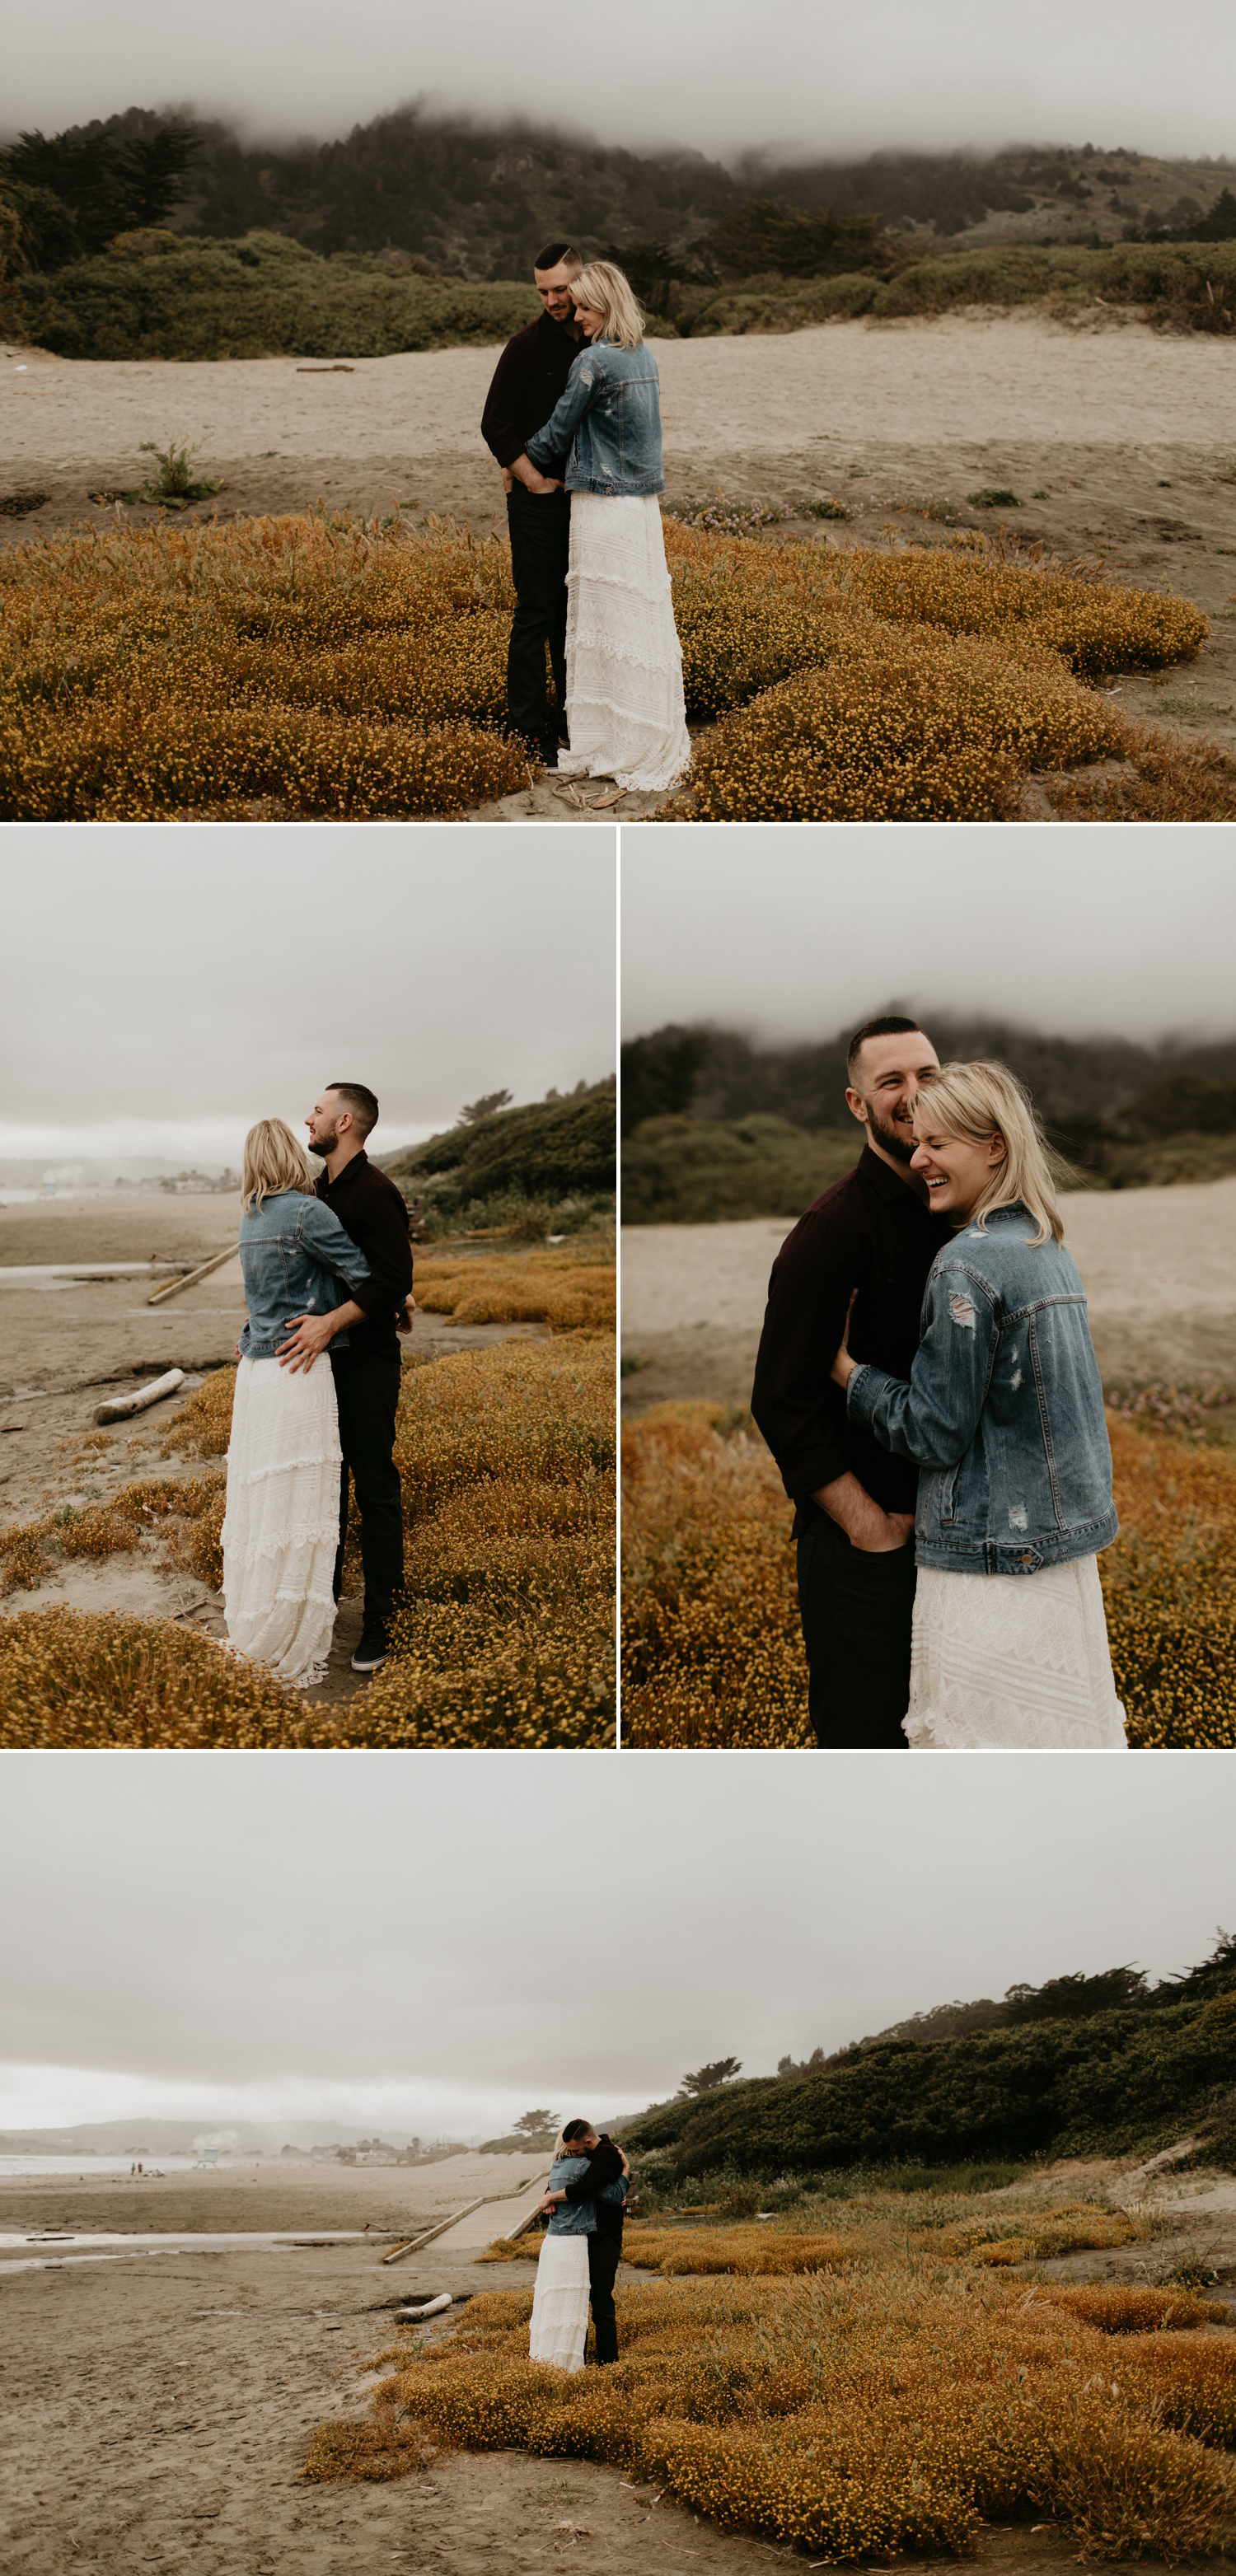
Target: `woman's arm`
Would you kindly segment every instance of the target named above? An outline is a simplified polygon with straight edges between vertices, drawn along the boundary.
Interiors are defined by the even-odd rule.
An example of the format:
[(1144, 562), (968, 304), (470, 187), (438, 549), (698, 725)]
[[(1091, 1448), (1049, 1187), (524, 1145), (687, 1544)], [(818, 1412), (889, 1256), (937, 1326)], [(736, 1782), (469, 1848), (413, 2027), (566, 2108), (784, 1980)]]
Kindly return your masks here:
[(546, 471), (569, 454), (576, 428), (587, 411), (603, 392), (605, 383), (603, 372), (589, 350), (574, 361), (566, 388), (548, 422), (527, 441), (525, 452), (536, 466)]
[(834, 1364), (834, 1375), (846, 1390), (847, 1414), (865, 1424), (887, 1449), (929, 1469), (945, 1470), (958, 1464), (971, 1446), (983, 1408), (999, 1329), (994, 1300), (974, 1273), (954, 1261), (928, 1281), (924, 1330), (909, 1382), (894, 1379), (874, 1365), (853, 1363), (843, 1345)]

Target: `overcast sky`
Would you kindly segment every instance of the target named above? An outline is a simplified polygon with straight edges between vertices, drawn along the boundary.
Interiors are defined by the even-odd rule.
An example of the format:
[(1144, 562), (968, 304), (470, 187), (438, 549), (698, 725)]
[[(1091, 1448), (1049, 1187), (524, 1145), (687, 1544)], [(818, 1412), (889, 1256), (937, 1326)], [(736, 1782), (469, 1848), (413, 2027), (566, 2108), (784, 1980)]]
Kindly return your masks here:
[(37, 126), (49, 132), (135, 104), (188, 104), (267, 134), (332, 136), (420, 94), (491, 117), (523, 114), (634, 147), (678, 142), (719, 156), (762, 144), (842, 157), (890, 146), (990, 148), (1022, 139), (1213, 155), (1232, 150), (1233, 16), (1229, 0), (1085, 0), (1045, 0), (1033, 11), (996, 0), (870, 0), (775, 0), (754, 14), (747, 0), (627, 0), (619, 21), (577, 51), (569, 28), (549, 35), (497, 0), (460, 0), (448, 11), (409, 10), (397, 0), (352, 0), (345, 24), (331, 0), (214, 0), (206, 46), (200, 20), (137, 0), (42, 0), (41, 8), (17, 13), (6, 32), (4, 116), (10, 128)]
[(615, 842), (607, 829), (399, 826), (130, 828), (97, 824), (4, 829), (6, 996), (0, 1031), (0, 1158), (148, 1155), (238, 1164), (243, 1135), (255, 1118), (278, 1113), (297, 1128), (330, 1079), (364, 1080), (380, 1099), (379, 1152), (450, 1126), (464, 1102), (503, 1087), (523, 1102), (615, 1069)]
[(647, 827), (624, 834), (622, 857), (622, 1026), (625, 1039), (665, 1024), (711, 1018), (765, 1037), (821, 1039), (893, 1005), (908, 1011), (984, 1010), (1066, 1037), (1120, 1034), (1148, 1043), (1171, 1034), (1222, 1038), (1236, 1033), (1236, 834), (1228, 827), (921, 826)]
[(921, 2007), (1129, 1961), (1160, 1977), (1199, 1961), (1232, 1914), (1236, 1765), (1230, 1755), (896, 1757), (795, 1754), (5, 1754), (6, 1826), (0, 1940), (9, 1970), (0, 2018), (0, 2129), (129, 2114), (225, 2121), (326, 2117), (424, 2134), (497, 2134), (534, 2103), (565, 2113), (614, 2112), (672, 2093), (686, 2069), (733, 2052), (751, 2073), (873, 2031)]

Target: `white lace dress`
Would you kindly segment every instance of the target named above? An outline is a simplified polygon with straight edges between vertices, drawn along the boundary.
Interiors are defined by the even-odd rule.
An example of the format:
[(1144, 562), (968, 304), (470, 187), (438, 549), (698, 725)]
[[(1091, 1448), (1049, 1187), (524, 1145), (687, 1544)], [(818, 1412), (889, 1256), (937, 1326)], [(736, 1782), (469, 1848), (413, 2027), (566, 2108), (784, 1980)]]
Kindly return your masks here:
[(657, 496), (612, 496), (576, 491), (571, 497), (566, 654), (569, 751), (559, 751), (558, 769), (565, 776), (613, 777), (626, 790), (665, 790), (685, 775), (692, 755), (685, 719), (681, 652), (675, 622)]
[(1017, 1577), (919, 1569), (915, 1594), (910, 1695), (903, 1731), (914, 1749), (1126, 1749), (1123, 1708), (1115, 1694), (1097, 1560), (1093, 1555)]
[(590, 2301), (588, 2237), (583, 2233), (545, 2234), (538, 2261), (530, 2335), (530, 2359), (575, 2372), (583, 2367)]
[(302, 1688), (322, 1678), (335, 1621), (333, 1575), (339, 1535), (341, 1456), (333, 1375), (327, 1357), (295, 1373), (272, 1358), (239, 1361), (227, 1465), (226, 1508), (222, 1534), (224, 1603), (229, 1644)]

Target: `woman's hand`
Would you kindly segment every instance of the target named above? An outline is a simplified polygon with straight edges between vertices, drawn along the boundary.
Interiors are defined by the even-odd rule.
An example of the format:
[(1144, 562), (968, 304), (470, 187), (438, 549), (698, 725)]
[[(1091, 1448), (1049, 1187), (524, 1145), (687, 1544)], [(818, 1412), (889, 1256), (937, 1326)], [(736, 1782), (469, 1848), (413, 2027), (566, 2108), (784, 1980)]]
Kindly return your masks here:
[(623, 2149), (619, 2148), (617, 2151), (619, 2155), (623, 2173), (629, 2178), (631, 2169), (629, 2160)]
[(850, 1357), (848, 1342), (851, 1312), (858, 1292), (856, 1288), (851, 1292), (847, 1308), (845, 1329), (842, 1341), (832, 1363), (830, 1375), (832, 1381), (845, 1390), (857, 1364)]

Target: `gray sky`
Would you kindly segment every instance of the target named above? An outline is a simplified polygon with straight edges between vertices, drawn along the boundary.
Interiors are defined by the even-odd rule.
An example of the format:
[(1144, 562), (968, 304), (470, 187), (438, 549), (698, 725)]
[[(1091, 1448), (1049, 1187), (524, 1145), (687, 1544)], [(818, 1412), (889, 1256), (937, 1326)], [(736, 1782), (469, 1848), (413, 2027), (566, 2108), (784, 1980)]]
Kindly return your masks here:
[(646, 827), (624, 834), (622, 854), (622, 1026), (625, 1039), (665, 1024), (708, 1018), (770, 1038), (819, 1038), (896, 1003), (911, 1011), (984, 1009), (1066, 1037), (1120, 1034), (1148, 1043), (1172, 1033), (1225, 1038), (1236, 1030), (1236, 833), (1228, 826), (902, 826), (742, 827)]
[(803, 1754), (48, 1754), (5, 1755), (6, 1861), (0, 1888), (0, 1944), (9, 1967), (0, 2018), (0, 2129), (129, 2114), (226, 2120), (324, 2117), (428, 2133), (496, 2133), (531, 2105), (614, 2112), (672, 2092), (686, 2069), (732, 2051), (751, 2073), (773, 2072), (778, 2055), (833, 2047), (935, 2003), (1132, 1960), (1157, 1977), (1190, 1966), (1211, 1950), (1216, 1921), (1232, 1924), (1236, 1767), (1231, 1755), (890, 1757)]
[(619, 26), (578, 56), (572, 45), (540, 38), (500, 0), (463, 0), (445, 12), (410, 11), (395, 0), (352, 0), (345, 27), (332, 0), (301, 0), (298, 6), (215, 0), (205, 48), (198, 20), (135, 0), (117, 0), (105, 11), (84, 0), (44, 0), (41, 8), (17, 13), (6, 33), (5, 119), (50, 131), (137, 103), (193, 102), (199, 112), (243, 119), (256, 131), (331, 136), (419, 94), (488, 116), (555, 114), (563, 124), (633, 148), (676, 142), (718, 155), (764, 143), (841, 157), (890, 146), (991, 148), (1012, 140), (1063, 141), (1175, 154), (1232, 151), (1233, 23), (1230, 0), (1090, 0), (1046, 0), (1032, 12), (999, 0), (880, 0), (858, 12), (849, 0), (775, 0), (754, 16), (746, 0), (701, 0), (666, 11), (661, 0), (627, 0)]
[(382, 826), (6, 826), (0, 844), (5, 894), (6, 1001), (0, 1033), (0, 1157), (153, 1154), (237, 1163), (245, 1130), (256, 1117), (279, 1113), (297, 1127), (329, 1079), (365, 1080), (382, 1102), (377, 1151), (450, 1126), (465, 1100), (505, 1087), (521, 1102), (611, 1073), (615, 1059), (615, 839), (605, 828)]

